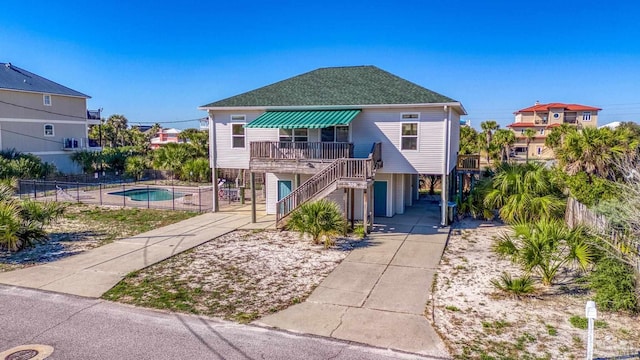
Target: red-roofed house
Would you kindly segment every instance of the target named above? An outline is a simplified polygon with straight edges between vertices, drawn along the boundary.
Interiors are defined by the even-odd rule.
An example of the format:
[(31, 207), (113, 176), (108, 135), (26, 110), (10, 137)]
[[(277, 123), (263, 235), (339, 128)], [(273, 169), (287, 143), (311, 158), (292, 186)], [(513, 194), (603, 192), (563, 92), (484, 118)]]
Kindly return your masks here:
[(545, 159), (553, 158), (554, 155), (552, 150), (544, 146), (546, 137), (553, 128), (559, 126), (564, 123), (580, 128), (585, 127), (596, 127), (598, 113), (601, 109), (596, 107), (574, 104), (555, 103), (543, 104), (537, 103), (533, 106), (522, 109), (515, 112), (515, 122), (508, 126), (516, 135), (517, 141), (514, 146), (516, 155), (526, 155), (526, 140), (524, 136), (525, 130), (529, 128), (535, 130), (538, 135), (530, 142), (529, 152), (529, 156)]

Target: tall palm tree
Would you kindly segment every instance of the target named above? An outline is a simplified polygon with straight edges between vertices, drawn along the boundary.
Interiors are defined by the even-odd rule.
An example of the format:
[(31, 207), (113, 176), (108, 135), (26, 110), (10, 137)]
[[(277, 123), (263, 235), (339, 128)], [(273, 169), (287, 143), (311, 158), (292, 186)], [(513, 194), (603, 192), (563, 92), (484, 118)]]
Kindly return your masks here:
[(486, 141), (486, 145), (485, 149), (487, 153), (487, 160), (488, 164), (490, 162), (490, 158), (489, 151), (492, 141), (493, 135), (494, 132), (499, 129), (499, 126), (496, 121), (492, 120), (488, 120), (481, 123), (481, 127)]
[(571, 133), (577, 132), (577, 127), (564, 123), (559, 126), (552, 129), (545, 139), (545, 146), (555, 151), (564, 145), (566, 136)]
[(526, 161), (528, 164), (529, 156), (530, 144), (533, 139), (534, 139), (536, 135), (536, 131), (530, 128), (526, 128), (528, 129), (525, 129), (524, 134), (526, 145), (526, 152), (527, 150), (526, 157)]
[(559, 149), (558, 147), (556, 156), (566, 172), (570, 175), (574, 175), (582, 171), (586, 172), (590, 176), (597, 176), (605, 178), (609, 178), (613, 173), (613, 164), (626, 152), (626, 145), (621, 144), (617, 141), (613, 131), (607, 128), (600, 129), (588, 127), (579, 132), (570, 133), (566, 136), (565, 142)]
[(106, 121), (107, 125), (113, 128), (115, 135), (113, 140), (116, 140), (112, 143), (112, 147), (116, 146), (117, 140), (120, 135), (121, 145), (124, 146), (125, 144), (125, 136), (126, 136), (125, 132), (128, 126), (128, 122), (127, 118), (123, 115), (119, 114), (113, 114)]
[(510, 130), (502, 129), (498, 129), (493, 136), (492, 142), (500, 149), (502, 163), (508, 161), (511, 148), (515, 144), (516, 140), (515, 134)]

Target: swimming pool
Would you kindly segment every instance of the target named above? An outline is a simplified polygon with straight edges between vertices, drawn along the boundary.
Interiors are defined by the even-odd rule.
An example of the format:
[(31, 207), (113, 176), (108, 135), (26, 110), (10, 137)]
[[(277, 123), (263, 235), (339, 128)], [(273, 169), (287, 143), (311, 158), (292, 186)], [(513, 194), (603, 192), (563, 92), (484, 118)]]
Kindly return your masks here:
[(181, 198), (186, 194), (172, 191), (171, 190), (159, 188), (148, 188), (146, 189), (132, 189), (123, 191), (113, 192), (109, 193), (109, 195), (114, 195), (128, 197), (134, 201), (164, 201)]

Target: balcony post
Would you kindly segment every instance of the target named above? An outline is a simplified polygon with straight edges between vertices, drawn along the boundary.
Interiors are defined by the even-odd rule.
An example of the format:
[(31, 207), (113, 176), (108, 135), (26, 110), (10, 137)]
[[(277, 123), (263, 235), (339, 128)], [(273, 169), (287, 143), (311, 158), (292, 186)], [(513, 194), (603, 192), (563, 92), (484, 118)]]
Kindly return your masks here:
[(250, 173), (251, 199), (251, 220), (252, 224), (257, 222), (256, 215), (256, 195), (255, 182), (255, 174), (252, 170)]

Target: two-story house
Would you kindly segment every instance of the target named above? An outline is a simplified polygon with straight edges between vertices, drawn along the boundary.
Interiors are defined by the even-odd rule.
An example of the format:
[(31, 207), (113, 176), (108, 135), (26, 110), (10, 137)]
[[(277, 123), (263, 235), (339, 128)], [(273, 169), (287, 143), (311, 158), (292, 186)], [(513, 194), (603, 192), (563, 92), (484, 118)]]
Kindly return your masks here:
[[(265, 172), (266, 200), (266, 213), (275, 214), (279, 223), (301, 203), (326, 196), (340, 204), (348, 218), (362, 220), (369, 226), (375, 216), (389, 217), (404, 212), (419, 196), (419, 174), (440, 175), (443, 181), (442, 199), (445, 205), (449, 199), (459, 144), (460, 116), (467, 114), (461, 103), (372, 66), (322, 68), (200, 107), (208, 112), (212, 168), (244, 169), (252, 173)], [(442, 223), (446, 225), (446, 206), (444, 206)]]
[(171, 143), (176, 143), (183, 142), (179, 139), (179, 135), (181, 132), (181, 130), (173, 128), (169, 128), (167, 129), (160, 129), (157, 133), (155, 137), (151, 138), (150, 145), (151, 149), (157, 149), (166, 144)]
[(0, 149), (14, 149), (21, 152), (34, 154), (46, 162), (53, 163), (59, 171), (70, 173), (79, 172), (79, 167), (72, 162), (69, 155), (74, 151), (84, 149), (99, 150), (98, 144), (88, 141), (88, 126), (94, 124), (100, 124), (100, 111), (87, 111), (86, 102), (89, 96), (61, 85), (9, 63), (0, 63)]
[(546, 137), (553, 128), (565, 123), (580, 129), (583, 127), (596, 127), (599, 108), (585, 105), (557, 103), (541, 104), (537, 101), (534, 106), (522, 109), (515, 112), (515, 122), (507, 126), (515, 133), (517, 141), (514, 146), (516, 155), (525, 155), (527, 150), (526, 143), (526, 138), (524, 135), (526, 129), (533, 129), (536, 133), (535, 138), (531, 140), (529, 147), (529, 156), (544, 159), (549, 159), (554, 157), (553, 151), (544, 145)]

